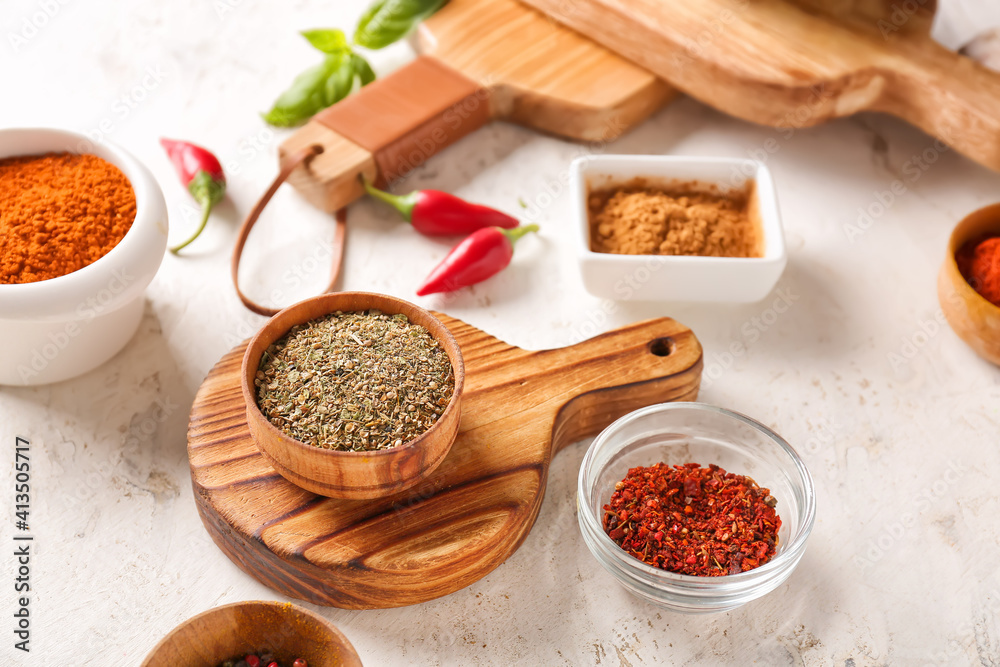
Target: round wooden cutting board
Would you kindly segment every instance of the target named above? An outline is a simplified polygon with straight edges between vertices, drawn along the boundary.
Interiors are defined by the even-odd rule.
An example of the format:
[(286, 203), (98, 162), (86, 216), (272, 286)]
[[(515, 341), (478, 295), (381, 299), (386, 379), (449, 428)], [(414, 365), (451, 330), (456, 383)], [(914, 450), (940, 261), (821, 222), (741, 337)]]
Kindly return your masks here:
[(357, 609), (394, 607), (419, 603), (454, 592), (482, 578), (513, 554), (531, 529), (542, 502), (551, 458), (564, 446), (593, 435), (619, 417), (635, 409), (660, 402), (696, 399), (700, 382), (702, 349), (692, 331), (668, 318), (637, 323), (563, 349), (529, 352), (506, 344), (461, 321), (438, 314), (457, 339), (465, 357), (466, 379), (460, 432), (447, 458), (427, 480), (404, 493), (372, 501), (349, 501), (321, 497), (294, 486), (275, 472), (251, 441), (238, 377), (245, 343), (225, 355), (208, 374), (196, 397), (190, 417), (188, 448), (195, 498), (202, 519), (213, 540), (241, 569), (281, 594), (318, 604)]

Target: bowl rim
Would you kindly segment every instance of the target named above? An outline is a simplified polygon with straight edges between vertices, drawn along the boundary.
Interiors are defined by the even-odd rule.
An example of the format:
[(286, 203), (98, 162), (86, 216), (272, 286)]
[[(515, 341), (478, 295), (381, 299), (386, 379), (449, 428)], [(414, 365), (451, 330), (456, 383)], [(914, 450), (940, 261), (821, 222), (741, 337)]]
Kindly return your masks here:
[[(570, 164), (570, 177), (577, 217), (577, 248), (580, 261), (599, 261), (611, 264), (629, 265), (650, 260), (654, 258), (667, 264), (718, 265), (736, 266), (748, 268), (787, 264), (787, 248), (773, 176), (765, 163), (748, 158), (716, 156), (650, 155), (605, 154), (601, 155), (586, 155), (575, 158)], [(585, 171), (592, 165), (596, 165), (594, 171), (600, 171), (601, 163), (609, 165), (638, 165), (632, 178), (657, 178), (657, 176), (639, 173), (642, 165), (672, 164), (681, 167), (688, 165), (705, 165), (742, 167), (750, 166), (754, 171), (745, 177), (745, 182), (753, 181), (756, 185), (761, 211), (761, 231), (765, 239), (765, 247), (774, 250), (772, 256), (750, 257), (720, 257), (689, 255), (670, 255), (648, 254), (624, 255), (597, 252), (591, 249), (589, 215), (587, 204), (588, 188)], [(706, 183), (724, 185), (719, 179), (701, 179)]]
[[(358, 458), (367, 457), (384, 458), (402, 456), (411, 451), (426, 445), (426, 439), (446, 423), (446, 418), (455, 410), (460, 410), (460, 398), (464, 389), (465, 370), (463, 354), (452, 332), (434, 313), (400, 298), (375, 292), (353, 291), (319, 294), (288, 306), (277, 313), (249, 340), (241, 364), (241, 388), (247, 409), (253, 409), (260, 418), (260, 422), (268, 432), (290, 446), (316, 456), (336, 458)], [(393, 302), (403, 303), (421, 312), (439, 323), (444, 338), (450, 340), (457, 352), (455, 359), (450, 359), (455, 380), (455, 386), (449, 404), (431, 427), (416, 437), (398, 446), (377, 450), (332, 450), (309, 445), (289, 436), (272, 424), (259, 408), (249, 373), (250, 353), (258, 340), (267, 329), (270, 322), (292, 311), (304, 309), (306, 305), (316, 301), (327, 300), (332, 301), (345, 296), (375, 297)], [(290, 325), (295, 326), (344, 309), (334, 308), (324, 314)], [(289, 327), (274, 338), (269, 345), (288, 333)], [(440, 342), (438, 336), (428, 329), (429, 334)]]
[[(0, 128), (0, 159), (23, 156), (39, 156), (51, 153), (65, 152), (94, 155), (112, 164), (120, 170), (129, 182), (136, 198), (136, 214), (127, 232), (113, 248), (93, 262), (75, 271), (49, 279), (26, 283), (0, 284), (0, 307), (3, 311), (3, 319), (46, 320), (63, 316), (77, 318), (77, 312), (87, 296), (97, 293), (114, 280), (119, 272), (137, 265), (142, 267), (141, 276), (136, 276), (101, 312), (113, 311), (144, 290), (161, 265), (167, 243), (168, 216), (163, 194), (149, 170), (129, 152), (110, 141), (94, 141), (82, 133), (67, 129), (50, 127)], [(9, 152), (7, 146), (12, 140), (30, 144), (65, 143), (65, 148)], [(128, 260), (142, 256), (142, 262)]]
[[(678, 401), (658, 404), (636, 410), (618, 419), (601, 432), (590, 446), (582, 462), (578, 479), (578, 496), (581, 516), (585, 519), (606, 551), (615, 554), (616, 561), (650, 578), (682, 584), (689, 588), (710, 589), (755, 581), (787, 567), (790, 561), (798, 559), (814, 526), (816, 511), (816, 494), (814, 482), (804, 462), (791, 445), (768, 427), (747, 415), (707, 403)], [(777, 444), (791, 459), (800, 477), (805, 501), (802, 516), (802, 527), (789, 541), (783, 550), (766, 563), (746, 572), (711, 577), (681, 574), (654, 567), (629, 555), (607, 535), (600, 520), (594, 515), (590, 505), (585, 499), (590, 499), (592, 494), (585, 484), (587, 471), (591, 468), (598, 449), (608, 441), (613, 434), (625, 424), (653, 413), (670, 411), (679, 409), (690, 409), (712, 413), (741, 422), (749, 426)]]
[(975, 290), (958, 268), (957, 255), (962, 246), (976, 238), (965, 233), (965, 226), (971, 225), (972, 221), (980, 217), (989, 216), (995, 219), (995, 235), (1000, 237), (1000, 202), (975, 209), (962, 218), (955, 225), (949, 235), (945, 264), (949, 272), (957, 279), (953, 281), (959, 283), (957, 288), (968, 298), (972, 299), (988, 310), (993, 311), (996, 315), (1000, 315), (1000, 306), (991, 302)]
[(318, 623), (341, 643), (344, 648), (352, 652), (355, 658), (360, 662), (360, 657), (353, 645), (342, 631), (329, 620), (312, 611), (292, 602), (283, 602), (272, 600), (247, 600), (216, 606), (205, 610), (180, 622), (165, 634), (148, 652), (141, 663), (141, 667), (148, 667), (158, 652), (180, 631), (198, 621), (219, 613), (224, 610), (242, 607), (249, 607), (260, 606), (280, 609), (285, 612), (307, 617)]

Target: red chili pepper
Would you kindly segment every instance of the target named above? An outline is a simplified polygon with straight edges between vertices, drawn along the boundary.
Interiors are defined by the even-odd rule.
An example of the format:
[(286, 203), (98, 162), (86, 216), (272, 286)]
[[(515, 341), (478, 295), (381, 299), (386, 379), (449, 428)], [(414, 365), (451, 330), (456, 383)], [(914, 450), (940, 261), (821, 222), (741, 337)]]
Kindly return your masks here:
[(510, 229), (518, 227), (519, 221), (515, 218), (495, 209), (465, 201), (453, 195), (438, 190), (418, 190), (405, 195), (394, 195), (374, 187), (368, 180), (363, 178), (364, 187), (369, 194), (393, 206), (413, 225), (414, 229), (423, 234), (432, 236), (468, 234), (484, 228), (495, 227)]
[(221, 164), (214, 154), (203, 148), (187, 142), (164, 139), (159, 140), (166, 151), (180, 178), (196, 201), (202, 206), (202, 218), (199, 226), (193, 235), (182, 243), (170, 248), (171, 252), (176, 253), (196, 239), (205, 227), (212, 208), (222, 200), (225, 194), (226, 180)]
[(492, 227), (481, 229), (472, 234), (455, 246), (430, 274), (416, 292), (418, 296), (451, 291), (481, 282), (500, 272), (509, 264), (513, 255), (513, 244), (525, 234), (538, 231), (538, 224), (532, 224), (511, 230)]

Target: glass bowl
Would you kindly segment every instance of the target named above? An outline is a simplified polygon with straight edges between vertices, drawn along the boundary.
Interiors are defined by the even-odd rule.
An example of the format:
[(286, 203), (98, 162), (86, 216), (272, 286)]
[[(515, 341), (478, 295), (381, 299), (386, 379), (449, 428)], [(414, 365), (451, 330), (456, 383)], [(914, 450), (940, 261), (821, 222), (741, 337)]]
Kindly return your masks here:
[[(591, 445), (582, 463), (578, 485), (578, 519), (585, 542), (597, 561), (634, 595), (663, 608), (680, 613), (707, 613), (731, 610), (774, 590), (790, 576), (802, 557), (815, 517), (815, 492), (813, 482), (802, 460), (785, 440), (761, 424), (738, 413), (705, 404), (680, 402), (656, 405), (630, 413), (606, 428)], [(648, 565), (624, 551), (604, 531), (601, 519), (604, 505), (608, 503), (617, 482), (623, 480), (631, 467), (652, 465), (661, 462), (671, 465), (694, 462), (704, 465), (715, 464), (732, 473), (749, 476), (778, 500), (776, 509), (782, 522), (775, 556), (759, 568), (733, 575), (702, 577), (677, 574)]]

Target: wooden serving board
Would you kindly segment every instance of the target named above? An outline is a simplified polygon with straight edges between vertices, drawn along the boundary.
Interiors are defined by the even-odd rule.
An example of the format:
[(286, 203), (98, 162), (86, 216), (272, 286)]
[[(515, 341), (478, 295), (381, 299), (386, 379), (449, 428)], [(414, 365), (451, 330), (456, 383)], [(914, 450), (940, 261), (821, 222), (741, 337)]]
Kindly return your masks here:
[(197, 507), (212, 540), (244, 571), (281, 594), (319, 604), (355, 609), (395, 607), (420, 603), (454, 592), (484, 577), (517, 550), (532, 527), (541, 505), (551, 458), (566, 445), (595, 434), (622, 415), (649, 404), (697, 398), (702, 364), (702, 349), (692, 331), (667, 317), (638, 323), (563, 349), (529, 352), (510, 346), (461, 321), (438, 315), (455, 336), (464, 354), (466, 376), (460, 432), (448, 456), (428, 479), (406, 492), (378, 500), (352, 501), (320, 497), (291, 484), (274, 471), (250, 440), (238, 378), (245, 344), (233, 349), (211, 370), (195, 398), (189, 427), (188, 450)]
[(385, 78), (380, 79), (314, 117), (279, 147), (279, 156), (284, 162), (306, 146), (321, 145), (325, 151), (294, 171), (288, 180), (313, 204), (327, 211), (337, 210), (363, 195), (358, 176), (363, 175), (382, 184), (403, 175), (458, 139), (494, 119), (503, 119), (576, 140), (607, 141), (636, 125), (676, 95), (675, 91), (650, 73), (513, 0), (452, 0), (420, 26), (415, 45), (422, 56)]
[(1000, 75), (963, 56), (942, 47), (929, 36), (936, 4), (934, 0), (794, 0), (523, 0), (530, 5), (653, 72), (690, 95), (726, 113), (758, 123), (780, 127), (800, 128), (866, 110), (886, 112), (901, 117), (989, 168), (1000, 171)]

